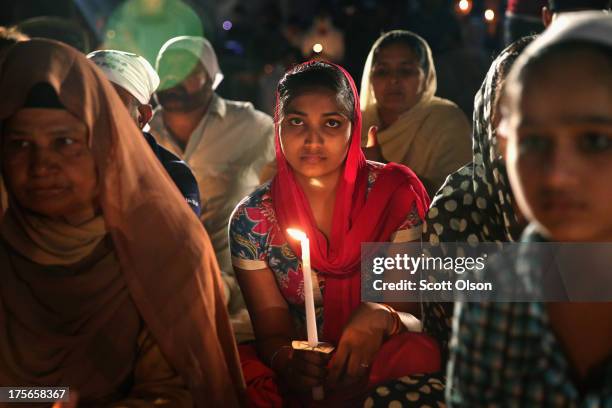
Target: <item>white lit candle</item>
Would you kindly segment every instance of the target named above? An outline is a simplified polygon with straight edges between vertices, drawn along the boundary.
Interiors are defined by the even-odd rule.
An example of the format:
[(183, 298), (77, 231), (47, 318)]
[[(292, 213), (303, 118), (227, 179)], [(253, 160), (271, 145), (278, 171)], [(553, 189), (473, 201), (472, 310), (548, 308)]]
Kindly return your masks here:
[[(314, 303), (314, 297), (312, 279), (312, 272), (310, 259), (309, 240), (305, 233), (300, 230), (291, 228), (286, 230), (292, 238), (300, 241), (302, 256), (302, 268), (304, 285), (303, 285), (305, 304), (308, 344), (309, 348), (316, 349), (319, 343), (318, 338), (316, 318)], [(324, 399), (324, 391), (322, 386), (317, 386), (312, 389), (312, 394), (313, 400), (319, 401)]]
[(309, 346), (315, 348), (318, 344), (318, 338), (316, 318), (314, 302), (314, 297), (312, 279), (312, 272), (310, 259), (309, 240), (304, 232), (291, 228), (286, 231), (295, 239), (301, 242), (302, 262), (302, 267), (304, 286), (303, 284), (305, 302), (305, 306), (307, 330), (307, 334)]

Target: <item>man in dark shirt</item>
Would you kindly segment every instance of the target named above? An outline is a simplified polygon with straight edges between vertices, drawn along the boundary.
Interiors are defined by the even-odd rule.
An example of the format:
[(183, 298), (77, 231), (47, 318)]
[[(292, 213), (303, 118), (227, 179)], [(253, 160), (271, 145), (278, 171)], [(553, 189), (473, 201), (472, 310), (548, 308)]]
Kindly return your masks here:
[[(149, 102), (151, 96), (159, 84), (159, 77), (148, 61), (139, 55), (113, 50), (102, 50), (90, 53), (87, 57), (101, 69), (113, 85), (118, 94), (134, 121), (140, 129), (145, 129), (152, 116), (152, 108)], [(188, 165), (175, 155), (160, 145), (150, 133), (143, 131), (145, 139), (196, 215), (200, 216), (201, 208), (199, 191), (196, 179)]]

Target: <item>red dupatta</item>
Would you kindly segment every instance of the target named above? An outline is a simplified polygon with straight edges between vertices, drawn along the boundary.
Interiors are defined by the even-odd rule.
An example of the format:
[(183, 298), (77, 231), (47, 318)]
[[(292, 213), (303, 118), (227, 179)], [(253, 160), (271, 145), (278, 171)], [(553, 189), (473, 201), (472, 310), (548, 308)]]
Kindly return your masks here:
[(281, 229), (294, 253), (301, 255), (300, 244), (287, 235), (286, 228), (298, 228), (306, 233), (310, 241), (311, 260), (313, 268), (326, 277), (324, 296), (324, 340), (337, 343), (352, 313), (361, 304), (360, 255), (362, 242), (388, 242), (390, 237), (405, 220), (414, 204), (418, 210), (419, 216), (423, 219), (429, 205), (429, 198), (422, 184), (410, 169), (402, 165), (390, 163), (383, 168), (368, 195), (367, 191), (368, 171), (365, 157), (360, 147), (361, 129), (361, 115), (358, 93), (352, 78), (342, 67), (329, 63), (342, 72), (350, 84), (355, 102), (350, 144), (344, 166), (344, 170), (337, 189), (333, 215), (333, 222), (329, 244), (325, 236), (318, 228), (306, 197), (282, 151), (280, 144), (278, 94), (275, 121), (275, 138), (277, 173), (272, 182), (271, 190), (275, 212)]

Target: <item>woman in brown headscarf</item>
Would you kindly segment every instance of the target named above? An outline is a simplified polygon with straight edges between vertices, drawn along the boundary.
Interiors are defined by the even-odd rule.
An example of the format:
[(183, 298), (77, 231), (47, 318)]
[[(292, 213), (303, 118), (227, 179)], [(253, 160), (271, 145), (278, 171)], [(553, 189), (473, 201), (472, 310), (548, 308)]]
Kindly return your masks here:
[(99, 70), (77, 51), (54, 41), (34, 40), (13, 46), (0, 68), (1, 173), (9, 196), (8, 208), (0, 208), (0, 381), (3, 386), (68, 386), (79, 393), (82, 406), (195, 406), (236, 406), (241, 403), (244, 385), (220, 286), (219, 270), (207, 234), (151, 152), (109, 82)]

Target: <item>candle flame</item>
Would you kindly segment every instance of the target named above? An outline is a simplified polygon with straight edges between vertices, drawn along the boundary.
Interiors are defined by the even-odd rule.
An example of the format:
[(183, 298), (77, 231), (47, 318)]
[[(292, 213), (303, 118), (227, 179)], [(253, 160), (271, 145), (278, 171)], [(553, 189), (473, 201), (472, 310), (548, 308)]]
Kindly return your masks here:
[(293, 238), (300, 241), (306, 240), (307, 238), (306, 234), (302, 231), (298, 229), (293, 228), (289, 228), (286, 230), (289, 235)]

